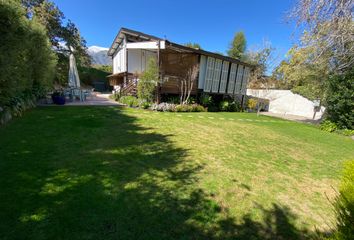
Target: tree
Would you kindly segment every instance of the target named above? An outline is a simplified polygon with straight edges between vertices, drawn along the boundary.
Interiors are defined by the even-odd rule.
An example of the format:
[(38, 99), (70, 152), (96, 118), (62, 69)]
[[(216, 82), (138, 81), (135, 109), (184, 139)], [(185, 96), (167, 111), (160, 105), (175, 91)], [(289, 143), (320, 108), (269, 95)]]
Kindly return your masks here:
[(82, 37), (78, 29), (73, 22), (69, 20), (64, 24), (65, 17), (62, 11), (52, 2), (48, 0), (21, 0), (22, 4), (26, 10), (26, 15), (28, 19), (35, 19), (43, 25), (46, 29), (47, 34), (54, 49), (57, 55), (58, 61), (58, 67), (56, 73), (56, 81), (64, 85), (67, 81), (67, 74), (69, 67), (68, 54), (74, 50), (74, 54), (77, 61), (78, 65), (89, 66), (91, 63), (91, 59), (87, 52), (86, 42)]
[(189, 42), (187, 43), (185, 43), (184, 46), (196, 49), (202, 49), (199, 43), (195, 43)]
[(243, 56), (246, 50), (246, 40), (245, 36), (243, 32), (237, 32), (234, 37), (233, 41), (230, 44), (230, 46), (228, 52), (227, 52), (230, 57), (239, 59), (243, 58)]
[(313, 48), (313, 61), (321, 63), (322, 62), (327, 62), (330, 66), (332, 71), (340, 74), (345, 73), (345, 71), (352, 68), (354, 61), (354, 40), (353, 36), (354, 28), (354, 24), (352, 12), (353, 4), (353, 0), (298, 0), (297, 4), (293, 10), (290, 16), (295, 19), (301, 31), (305, 30), (301, 40), (303, 46)]
[(26, 14), (24, 8), (20, 5), (18, 1), (11, 0), (0, 1), (0, 21), (1, 25), (0, 32), (1, 37), (0, 40), (0, 103), (1, 107), (7, 106), (10, 107), (16, 99), (20, 99), (26, 95), (39, 97), (38, 95), (43, 93), (39, 90), (52, 87), (53, 76), (56, 62), (56, 58), (52, 51), (50, 43), (45, 30), (44, 26), (35, 19), (30, 19), (26, 18)]
[(311, 99), (320, 98), (327, 108), (327, 118), (333, 121), (341, 127), (353, 126), (347, 123), (352, 122), (353, 114), (349, 104), (353, 99), (352, 95), (347, 93), (353, 88), (348, 86), (347, 75), (351, 76), (354, 62), (354, 40), (353, 36), (354, 28), (354, 22), (352, 16), (352, 0), (298, 0), (296, 6), (289, 16), (296, 21), (299, 28), (302, 32), (299, 45), (292, 48), (289, 52), (290, 58), (286, 61), (282, 62), (276, 71), (276, 76), (281, 78), (294, 91)]
[(333, 75), (329, 77), (327, 84), (326, 99), (327, 111), (328, 119), (333, 122), (337, 124), (341, 128), (354, 129), (354, 69), (350, 69), (352, 70), (343, 75)]
[(189, 66), (186, 69), (185, 74), (182, 75), (179, 83), (180, 83), (179, 87), (180, 91), (180, 104), (187, 104), (189, 99), (196, 79), (198, 75), (199, 69), (198, 65), (196, 64)]
[(292, 91), (312, 100), (316, 99), (320, 99), (323, 101), (325, 97), (325, 85), (328, 78), (329, 70), (328, 65), (324, 63), (320, 64), (315, 62), (311, 59), (314, 57), (313, 53), (314, 49), (311, 47), (304, 47), (300, 48), (295, 46), (289, 50), (287, 54), (287, 60), (282, 61), (276, 69), (275, 68), (274, 74), (281, 83), (282, 81), (284, 87), (292, 90)]
[(155, 59), (154, 58), (150, 58), (146, 69), (141, 75), (139, 79), (137, 89), (138, 87), (138, 91), (137, 93), (139, 98), (144, 100), (148, 102), (153, 102), (154, 98), (154, 93), (157, 85), (158, 79), (158, 67)]
[(265, 76), (268, 69), (272, 64), (273, 58), (273, 53), (275, 49), (273, 48), (269, 42), (264, 42), (264, 45), (260, 48), (256, 50), (251, 50), (245, 53), (243, 58), (248, 62), (254, 66), (251, 72), (249, 79), (249, 86), (255, 87), (259, 88), (268, 87), (269, 82), (270, 78)]

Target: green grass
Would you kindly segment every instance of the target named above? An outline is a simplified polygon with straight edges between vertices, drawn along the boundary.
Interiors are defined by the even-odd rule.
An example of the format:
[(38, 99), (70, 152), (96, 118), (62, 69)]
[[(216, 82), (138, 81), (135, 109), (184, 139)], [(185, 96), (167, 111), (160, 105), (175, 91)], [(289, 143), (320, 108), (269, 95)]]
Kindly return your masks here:
[(325, 233), (335, 217), (329, 199), (333, 199), (338, 184), (343, 161), (354, 158), (354, 140), (339, 135), (323, 132), (312, 126), (244, 113), (156, 113), (147, 111), (112, 107), (42, 107), (34, 110), (0, 128), (0, 239), (300, 239), (313, 237), (316, 229)]

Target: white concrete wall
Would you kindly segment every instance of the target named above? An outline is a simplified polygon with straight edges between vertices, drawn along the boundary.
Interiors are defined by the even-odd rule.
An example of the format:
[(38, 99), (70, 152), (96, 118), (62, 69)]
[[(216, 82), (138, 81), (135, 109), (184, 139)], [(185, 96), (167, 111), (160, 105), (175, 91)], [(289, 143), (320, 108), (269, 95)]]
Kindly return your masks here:
[[(269, 112), (274, 112), (272, 113), (295, 115), (304, 117), (312, 119), (314, 112), (314, 102), (309, 100), (308, 99), (297, 94), (292, 93), (290, 90), (261, 90), (247, 89), (247, 95), (260, 98), (269, 99), (270, 103), (269, 108)], [(316, 113), (316, 120), (321, 118), (326, 108), (322, 107), (321, 106), (321, 110)]]

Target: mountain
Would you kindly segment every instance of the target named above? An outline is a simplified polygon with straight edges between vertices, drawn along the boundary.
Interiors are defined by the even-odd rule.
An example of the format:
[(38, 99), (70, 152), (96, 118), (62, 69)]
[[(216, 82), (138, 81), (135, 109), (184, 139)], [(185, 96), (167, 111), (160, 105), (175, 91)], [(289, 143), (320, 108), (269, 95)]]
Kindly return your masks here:
[(92, 60), (92, 64), (99, 65), (112, 65), (112, 58), (107, 55), (108, 51), (108, 48), (101, 47), (97, 46), (92, 46), (88, 48), (88, 54), (91, 56)]

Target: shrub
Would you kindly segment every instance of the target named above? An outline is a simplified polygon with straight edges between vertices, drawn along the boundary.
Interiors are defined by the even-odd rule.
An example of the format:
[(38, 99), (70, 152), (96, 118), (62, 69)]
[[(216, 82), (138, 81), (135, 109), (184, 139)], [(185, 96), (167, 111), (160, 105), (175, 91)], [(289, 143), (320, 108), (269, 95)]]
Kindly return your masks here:
[(167, 99), (167, 103), (174, 104), (179, 104), (180, 102), (180, 98), (177, 96), (169, 96)]
[(256, 110), (258, 102), (256, 99), (250, 98), (247, 103), (247, 105), (248, 109), (252, 110)]
[(239, 102), (234, 101), (230, 101), (224, 100), (219, 103), (219, 111), (236, 112), (242, 111), (241, 110), (241, 106)]
[(122, 96), (119, 100), (119, 102), (126, 105), (130, 107), (137, 107), (139, 104), (139, 102), (137, 98), (133, 96)]
[(327, 111), (328, 119), (336, 124), (340, 128), (354, 129), (354, 111), (353, 113), (354, 105), (354, 68), (346, 74), (339, 76), (331, 76), (328, 81), (328, 84), (326, 96)]
[(148, 64), (147, 68), (142, 74), (139, 79), (137, 89), (138, 97), (145, 100), (149, 102), (153, 102), (154, 94), (155, 90), (158, 79), (158, 71), (157, 64), (154, 58), (150, 58), (148, 62)]
[(190, 107), (186, 104), (181, 104), (176, 106), (176, 111), (179, 112), (190, 112)]
[(114, 93), (108, 97), (114, 100), (119, 102), (121, 95), (119, 92), (116, 92)]
[(192, 110), (190, 111), (195, 112), (206, 112), (207, 110), (206, 108), (198, 104), (192, 104), (191, 106)]
[(337, 130), (337, 128), (338, 128), (336, 124), (328, 120), (323, 121), (320, 125), (320, 129), (328, 132), (333, 132)]
[(202, 106), (197, 104), (189, 104), (191, 105), (185, 104), (181, 104), (176, 106), (176, 111), (179, 112), (205, 112), (206, 110), (207, 109)]
[(151, 107), (151, 109), (157, 111), (172, 112), (176, 111), (176, 106), (175, 104), (165, 103), (166, 102), (158, 104), (153, 104)]
[(336, 131), (337, 133), (347, 136), (354, 136), (354, 130), (346, 129), (340, 129)]
[(210, 106), (213, 102), (212, 97), (210, 95), (206, 94), (202, 94), (200, 98), (200, 104), (204, 106), (205, 107), (206, 107)]
[(151, 103), (144, 100), (141, 100), (140, 98), (139, 103), (139, 107), (143, 109), (147, 109), (151, 107)]
[(334, 236), (335, 239), (351, 239), (354, 235), (354, 160), (346, 162), (344, 166), (343, 175), (340, 186), (339, 195), (336, 199), (334, 206), (335, 206), (335, 210), (337, 217), (337, 230)]
[(228, 111), (229, 106), (229, 102), (227, 101), (221, 101), (219, 104), (219, 110), (222, 111)]
[(231, 112), (240, 112), (241, 110), (241, 104), (239, 102), (233, 101), (235, 102), (231, 102), (228, 107), (228, 111)]
[(3, 109), (1, 118), (3, 118), (2, 123), (7, 122), (3, 119), (9, 120), (11, 115), (20, 116), (24, 110), (31, 106), (34, 106), (35, 98), (43, 96), (43, 92), (52, 87), (56, 63), (56, 58), (53, 52), (44, 27), (35, 18), (31, 19), (26, 18), (25, 9), (21, 6), (20, 1), (8, 0), (0, 1), (0, 22), (1, 24), (0, 33), (0, 107)]

